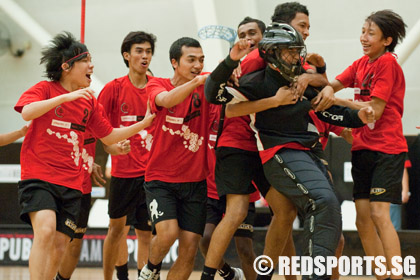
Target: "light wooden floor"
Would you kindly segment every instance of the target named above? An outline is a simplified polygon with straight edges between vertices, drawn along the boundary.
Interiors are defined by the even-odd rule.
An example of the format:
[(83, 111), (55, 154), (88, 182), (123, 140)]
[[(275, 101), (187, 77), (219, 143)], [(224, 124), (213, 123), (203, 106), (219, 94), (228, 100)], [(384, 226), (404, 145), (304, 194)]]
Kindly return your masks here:
[[(29, 272), (27, 267), (0, 266), (0, 280), (25, 280), (29, 279)], [(77, 268), (73, 275), (71, 279), (74, 280), (98, 280), (103, 279), (102, 272), (102, 268)], [(345, 277), (344, 276), (339, 279), (344, 280), (371, 280), (376, 279), (373, 277), (361, 277), (359, 276)], [(197, 271), (194, 271), (190, 278), (192, 280), (199, 280), (200, 278), (201, 272)], [(137, 274), (137, 270), (130, 270), (130, 279), (136, 279)], [(166, 279), (167, 271), (162, 271), (161, 275), (161, 279)], [(280, 280), (285, 279), (281, 276), (278, 275), (273, 277), (274, 280)], [(420, 280), (420, 278), (406, 278), (412, 280)], [(222, 279), (218, 275), (215, 279)]]

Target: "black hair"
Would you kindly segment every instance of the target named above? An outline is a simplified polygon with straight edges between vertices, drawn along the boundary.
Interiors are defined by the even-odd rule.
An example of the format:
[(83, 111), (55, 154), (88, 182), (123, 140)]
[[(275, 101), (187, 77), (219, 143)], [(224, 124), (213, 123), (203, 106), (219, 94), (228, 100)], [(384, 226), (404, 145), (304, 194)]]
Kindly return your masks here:
[[(54, 37), (51, 41), (49, 46), (43, 48), (41, 57), (40, 64), (45, 64), (46, 68), (45, 73), (47, 78), (53, 81), (59, 81), (61, 77), (63, 69), (61, 67), (64, 62), (67, 62), (70, 68), (72, 67), (75, 62), (85, 58), (88, 54), (88, 50), (86, 46), (75, 39), (75, 38), (70, 32), (64, 31)], [(80, 55), (82, 53), (86, 54)], [(78, 57), (75, 56), (81, 55)]]
[(148, 33), (141, 31), (133, 31), (129, 33), (128, 33), (124, 39), (123, 40), (121, 47), (121, 54), (123, 57), (124, 62), (128, 68), (129, 66), (128, 61), (125, 59), (123, 54), (124, 52), (128, 52), (129, 53), (133, 44), (140, 44), (145, 42), (149, 42), (151, 46), (152, 54), (153, 56), (155, 48), (156, 36), (150, 33)]
[(260, 29), (262, 35), (265, 32), (266, 26), (264, 22), (260, 20), (252, 18), (247, 16), (239, 23), (238, 28), (243, 25), (254, 22), (257, 24), (259, 29)]
[(289, 24), (295, 17), (297, 13), (301, 13), (305, 14), (309, 17), (309, 12), (306, 6), (303, 5), (297, 2), (285, 2), (287, 3), (280, 4), (276, 6), (273, 16), (271, 18), (273, 22), (281, 22)]
[(386, 47), (386, 51), (393, 52), (397, 44), (402, 41), (406, 34), (406, 25), (401, 17), (396, 13), (390, 10), (382, 10), (373, 13), (365, 19), (368, 22), (374, 22), (379, 28), (382, 32), (385, 39), (391, 36), (392, 40), (390, 45)]
[(169, 53), (171, 63), (173, 58), (174, 59), (179, 63), (180, 58), (182, 55), (182, 48), (183, 46), (188, 47), (201, 48), (200, 42), (195, 39), (188, 37), (183, 37), (172, 43)]

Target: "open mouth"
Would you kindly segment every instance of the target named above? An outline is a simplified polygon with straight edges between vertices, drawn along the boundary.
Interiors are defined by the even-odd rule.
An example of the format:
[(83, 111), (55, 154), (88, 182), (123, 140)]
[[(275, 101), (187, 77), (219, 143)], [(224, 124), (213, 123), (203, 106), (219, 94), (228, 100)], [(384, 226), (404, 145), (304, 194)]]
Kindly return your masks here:
[(86, 76), (90, 81), (91, 79), (91, 74), (86, 74)]

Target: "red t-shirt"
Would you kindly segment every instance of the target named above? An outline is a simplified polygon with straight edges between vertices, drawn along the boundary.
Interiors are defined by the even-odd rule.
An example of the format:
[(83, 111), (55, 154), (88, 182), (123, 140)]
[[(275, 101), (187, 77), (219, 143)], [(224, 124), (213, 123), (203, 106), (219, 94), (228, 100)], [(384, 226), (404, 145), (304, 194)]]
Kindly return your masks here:
[[(37, 179), (79, 190), (82, 190), (83, 175), (83, 171), (87, 163), (83, 157), (83, 146), (85, 138), (85, 129), (89, 127), (96, 138), (102, 138), (110, 134), (113, 128), (110, 124), (101, 114), (96, 98), (88, 100), (80, 98), (71, 102), (65, 102), (32, 121), (22, 145), (21, 152), (21, 179)], [(32, 87), (24, 92), (15, 106), (16, 111), (21, 112), (24, 106), (34, 102), (40, 101), (52, 98), (69, 92), (62, 87), (59, 82), (54, 82), (42, 81)]]
[(150, 105), (156, 116), (154, 120), (155, 129), (154, 136), (154, 142), (151, 149), (145, 175), (145, 181), (158, 180), (171, 183), (175, 183), (198, 182), (206, 179), (208, 174), (206, 161), (209, 120), (209, 104), (206, 100), (204, 94), (204, 86), (202, 85), (196, 88), (183, 102), (169, 109), (162, 107), (156, 105), (155, 100), (156, 96), (163, 92), (171, 91), (174, 87), (169, 78), (155, 78), (147, 84), (147, 92), (150, 97)]
[(405, 90), (405, 81), (403, 72), (397, 61), (392, 53), (387, 52), (372, 62), (369, 62), (369, 56), (364, 56), (357, 60), (342, 73), (336, 77), (345, 87), (353, 87), (355, 91), (354, 101), (370, 101), (372, 97), (380, 98), (386, 102), (385, 108), (381, 118), (373, 124), (369, 124), (360, 128), (352, 129), (353, 139), (352, 151), (366, 149), (391, 154), (397, 154), (408, 151), (406, 140), (403, 135), (402, 124), (403, 106)]
[[(217, 187), (215, 181), (215, 172), (216, 156), (214, 148), (217, 137), (218, 126), (220, 117), (220, 111), (222, 106), (218, 105), (210, 104), (210, 119), (209, 136), (207, 148), (208, 148), (207, 162), (208, 166), (209, 174), (206, 179), (207, 185), (207, 196), (214, 199), (219, 199), (217, 191)], [(256, 191), (250, 195), (249, 201), (254, 202), (260, 199), (259, 191)]]
[(320, 120), (319, 119), (313, 110), (312, 109), (309, 113), (309, 114), (313, 121), (316, 128), (317, 128), (319, 135), (319, 140), (322, 145), (324, 151), (328, 142), (329, 133), (332, 132), (339, 136), (344, 129), (344, 127), (337, 126), (324, 122)]
[(91, 132), (87, 129), (85, 136), (83, 152), (83, 156), (81, 156), (87, 160), (85, 161), (89, 164), (84, 168), (84, 179), (82, 185), (82, 194), (87, 194), (91, 193), (92, 189), (91, 175), (92, 171), (92, 167), (94, 162), (96, 150), (96, 140), (97, 140)]
[[(104, 106), (107, 116), (113, 127), (124, 127), (129, 126), (143, 119), (146, 113), (148, 96), (145, 88), (139, 89), (132, 84), (127, 75), (109, 82), (103, 89), (98, 97), (98, 101)], [(144, 176), (147, 162), (153, 139), (153, 125), (129, 138), (130, 142), (131, 150), (128, 154), (124, 155), (111, 156), (112, 160), (112, 165), (111, 172), (112, 176), (122, 178), (131, 178), (140, 176)], [(147, 76), (149, 83), (154, 77)]]

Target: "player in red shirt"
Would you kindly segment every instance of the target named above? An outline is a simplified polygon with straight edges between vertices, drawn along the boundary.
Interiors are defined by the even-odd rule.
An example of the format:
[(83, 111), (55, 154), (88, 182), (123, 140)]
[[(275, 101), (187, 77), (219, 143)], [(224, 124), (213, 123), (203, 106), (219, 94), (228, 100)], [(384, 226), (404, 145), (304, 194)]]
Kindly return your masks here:
[[(399, 40), (405, 37), (405, 24), (399, 15), (389, 10), (384, 10), (373, 13), (365, 20), (360, 38), (364, 55), (350, 66), (331, 83), (335, 92), (347, 87), (354, 88), (355, 102), (339, 99), (336, 103), (358, 109), (371, 105), (375, 112), (376, 123), (357, 129), (353, 129), (352, 162), (352, 173), (354, 184), (353, 192), (357, 213), (356, 224), (366, 255), (373, 256), (385, 255), (389, 272), (393, 266), (390, 259), (394, 256), (401, 256), (401, 252), (399, 238), (390, 220), (390, 203), (401, 204), (401, 183), (407, 149), (407, 144), (403, 134), (402, 125), (403, 106), (405, 90), (405, 81), (403, 72), (396, 59), (393, 51)], [(393, 274), (392, 280), (403, 276)]]
[(91, 168), (85, 169), (84, 172), (84, 178), (82, 188), (82, 196), (79, 216), (76, 221), (77, 227), (73, 239), (67, 244), (62, 261), (61, 262), (56, 276), (53, 280), (66, 280), (70, 278), (76, 267), (79, 260), (83, 239), (83, 237), (86, 231), (91, 203), (91, 199), (92, 183), (101, 186), (105, 181), (102, 177), (102, 171), (100, 166), (93, 162), (95, 157), (96, 139), (87, 129), (86, 133), (86, 137), (84, 141), (84, 156), (87, 160), (92, 162)]
[(20, 218), (32, 225), (34, 233), (34, 238), (29, 261), (30, 279), (52, 279), (56, 273), (67, 243), (73, 237), (76, 227), (75, 220), (79, 213), (84, 169), (89, 169), (92, 162), (87, 160), (83, 153), (83, 146), (85, 138), (85, 129), (90, 128), (93, 134), (103, 142), (110, 145), (126, 138), (149, 126), (155, 115), (148, 114), (143, 121), (130, 127), (113, 129), (107, 120), (102, 116), (101, 109), (93, 95), (93, 90), (89, 89), (93, 67), (90, 55), (85, 45), (80, 43), (67, 31), (53, 38), (50, 46), (43, 50), (41, 62), (46, 64), (46, 75), (52, 81), (41, 81), (23, 93), (14, 109), (21, 113), (24, 120), (28, 121), (33, 120), (21, 148), (21, 180), (18, 187), (19, 199), (22, 209)]
[(205, 180), (207, 176), (206, 159), (206, 154), (209, 120), (209, 106), (204, 97), (204, 90), (203, 85), (208, 75), (201, 75), (205, 58), (198, 40), (184, 37), (175, 41), (170, 48), (170, 59), (174, 72), (173, 78), (154, 78), (148, 85), (147, 90), (150, 100), (150, 104), (157, 117), (155, 125), (154, 140), (150, 153), (145, 175), (145, 185), (146, 196), (153, 227), (157, 234), (152, 239), (148, 263), (143, 267), (139, 279), (158, 279), (161, 265), (163, 259), (176, 239), (179, 239), (178, 258), (169, 271), (168, 278), (175, 277), (182, 279), (187, 279), (191, 273), (200, 238), (204, 230), (206, 210), (206, 185)]
[[(153, 139), (153, 127), (148, 128), (129, 138), (131, 150), (128, 154), (124, 155), (111, 154), (112, 162), (109, 204), (108, 212), (110, 217), (109, 229), (104, 243), (103, 260), (104, 276), (106, 280), (111, 279), (119, 255), (115, 253), (118, 249), (120, 242), (126, 242), (124, 231), (127, 219), (127, 215), (132, 213), (136, 216), (135, 229), (138, 240), (138, 273), (148, 258), (149, 247), (152, 235), (143, 186), (146, 165)], [(113, 127), (124, 127), (140, 121), (144, 118), (147, 108), (148, 97), (145, 86), (154, 78), (146, 74), (154, 52), (156, 37), (152, 34), (138, 31), (129, 33), (124, 39), (121, 46), (121, 54), (126, 65), (130, 69), (127, 75), (109, 82), (100, 93), (98, 100), (103, 106)], [(127, 264), (117, 266), (117, 277), (122, 280), (127, 279)], [(109, 152), (106, 146), (105, 151)]]

